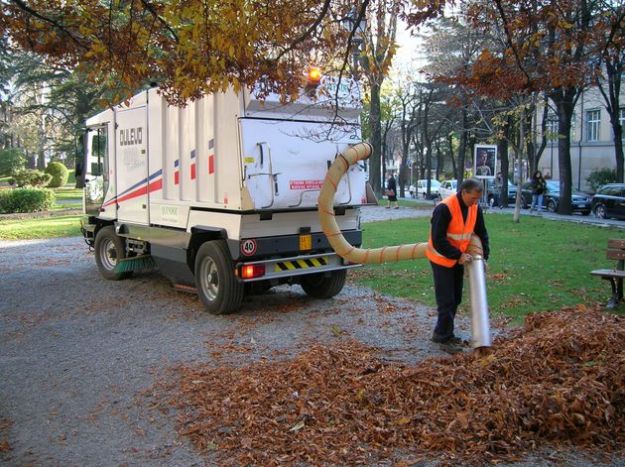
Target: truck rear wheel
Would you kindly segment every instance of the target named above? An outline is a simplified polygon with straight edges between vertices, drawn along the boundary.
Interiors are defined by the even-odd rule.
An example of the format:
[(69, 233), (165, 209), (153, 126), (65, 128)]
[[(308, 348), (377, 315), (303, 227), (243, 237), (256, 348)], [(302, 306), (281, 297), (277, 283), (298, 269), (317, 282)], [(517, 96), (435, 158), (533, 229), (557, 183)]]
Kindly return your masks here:
[(225, 242), (221, 240), (205, 242), (199, 249), (195, 261), (195, 280), (198, 293), (208, 312), (215, 314), (228, 314), (238, 310), (242, 302), (244, 287), (243, 283), (239, 282), (234, 274), (234, 268), (231, 257)]
[(327, 275), (323, 273), (312, 274), (303, 276), (300, 281), (300, 285), (309, 296), (317, 298), (331, 298), (340, 292), (344, 286), (346, 279), (346, 270), (340, 270), (332, 271)]
[(124, 239), (115, 234), (114, 226), (106, 226), (99, 230), (96, 236), (94, 248), (95, 250), (95, 258), (98, 269), (102, 276), (109, 280), (120, 280), (128, 277), (133, 273), (130, 271), (120, 272), (116, 272), (115, 268), (119, 261), (126, 257), (125, 243)]

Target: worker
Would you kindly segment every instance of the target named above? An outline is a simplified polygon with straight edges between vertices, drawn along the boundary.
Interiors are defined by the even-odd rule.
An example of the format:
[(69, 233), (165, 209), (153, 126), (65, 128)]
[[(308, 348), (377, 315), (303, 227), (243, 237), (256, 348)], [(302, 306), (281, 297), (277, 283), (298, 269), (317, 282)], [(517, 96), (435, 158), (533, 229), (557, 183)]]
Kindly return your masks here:
[(438, 315), (432, 338), (434, 343), (458, 345), (464, 342), (454, 334), (454, 319), (462, 297), (464, 265), (472, 260), (472, 256), (467, 252), (473, 232), (480, 238), (483, 248), (483, 258), (487, 261), (489, 254), (489, 243), (482, 210), (478, 204), (483, 192), (483, 184), (477, 179), (467, 179), (460, 185), (458, 193), (448, 197), (436, 206), (432, 214), (430, 235), (428, 243), (427, 256), (432, 266)]

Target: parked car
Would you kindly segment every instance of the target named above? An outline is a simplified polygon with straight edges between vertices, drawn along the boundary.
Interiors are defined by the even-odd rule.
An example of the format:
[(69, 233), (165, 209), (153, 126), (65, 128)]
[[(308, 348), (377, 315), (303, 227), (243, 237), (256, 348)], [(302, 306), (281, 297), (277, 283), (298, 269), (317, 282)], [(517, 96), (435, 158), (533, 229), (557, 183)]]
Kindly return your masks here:
[[(543, 207), (552, 212), (556, 212), (560, 201), (559, 180), (546, 180), (547, 189), (543, 199)], [(577, 191), (572, 191), (572, 208), (573, 212), (579, 212), (584, 215), (590, 214), (591, 210), (591, 199), (589, 195), (585, 193)], [(532, 193), (531, 182), (527, 182), (522, 185), (522, 207), (526, 209), (531, 206), (532, 198)]]
[(444, 199), (449, 196), (457, 193), (457, 179), (453, 179), (442, 182), (439, 188), (439, 198)]
[(625, 184), (608, 184), (599, 188), (596, 194), (592, 197), (591, 204), (592, 212), (599, 218), (608, 218), (612, 217), (616, 218), (625, 219)]
[[(415, 196), (413, 197), (420, 197), (418, 198), (428, 199), (427, 192), (427, 187), (428, 179), (417, 180)], [(434, 179), (430, 179), (430, 194), (429, 199), (437, 198), (439, 195), (439, 189), (441, 185), (439, 181)]]
[[(499, 206), (502, 204), (500, 202), (501, 184), (493, 180), (487, 180), (487, 199), (489, 206)], [(508, 202), (508, 205), (513, 205), (516, 201), (517, 186), (512, 183), (508, 180), (508, 194), (507, 198)]]

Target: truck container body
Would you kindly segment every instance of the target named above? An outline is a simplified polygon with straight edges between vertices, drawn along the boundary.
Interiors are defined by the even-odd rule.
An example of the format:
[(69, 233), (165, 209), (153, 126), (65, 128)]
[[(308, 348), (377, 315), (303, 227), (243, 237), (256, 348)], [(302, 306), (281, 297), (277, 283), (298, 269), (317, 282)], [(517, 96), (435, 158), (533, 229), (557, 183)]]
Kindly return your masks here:
[[(360, 101), (355, 84), (347, 79), (341, 82), (328, 78), (287, 105), (270, 92), (263, 101), (255, 97), (261, 89), (223, 92), (209, 95), (180, 107), (170, 105), (155, 87), (141, 92), (124, 103), (88, 119), (84, 171), (86, 215), (81, 226), (87, 242), (95, 248), (96, 262), (101, 273), (108, 279), (121, 279), (151, 261), (179, 287), (196, 290), (209, 311), (220, 314), (237, 310), (244, 293), (264, 290), (280, 283), (299, 283), (310, 296), (331, 297), (343, 288), (346, 268), (352, 268), (333, 252), (318, 222), (317, 197), (329, 165), (346, 148), (360, 141)], [(336, 188), (335, 215), (344, 236), (355, 246), (361, 245), (360, 206), (368, 202), (365, 166), (352, 166)]]

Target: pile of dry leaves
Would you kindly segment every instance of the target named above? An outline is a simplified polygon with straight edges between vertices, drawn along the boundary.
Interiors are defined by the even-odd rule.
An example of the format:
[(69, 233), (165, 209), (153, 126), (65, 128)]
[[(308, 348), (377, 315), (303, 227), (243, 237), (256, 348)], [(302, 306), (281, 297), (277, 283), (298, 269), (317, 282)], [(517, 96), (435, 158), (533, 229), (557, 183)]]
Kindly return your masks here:
[(366, 463), (389, 456), (397, 449), (419, 455), (434, 455), (448, 459), (461, 459), (466, 463), (516, 459), (531, 450), (548, 445), (570, 444), (580, 448), (598, 448), (605, 452), (623, 448), (625, 434), (625, 319), (599, 311), (578, 309), (531, 315), (524, 328), (497, 342), (488, 355), (469, 352), (443, 358), (425, 360), (415, 367), (384, 362), (377, 350), (352, 341), (330, 346), (317, 345), (290, 361), (258, 363), (244, 368), (187, 367), (182, 369), (173, 400), (180, 414), (180, 433), (189, 437), (198, 450), (214, 451), (237, 464), (273, 465), (286, 463), (339, 464)]

